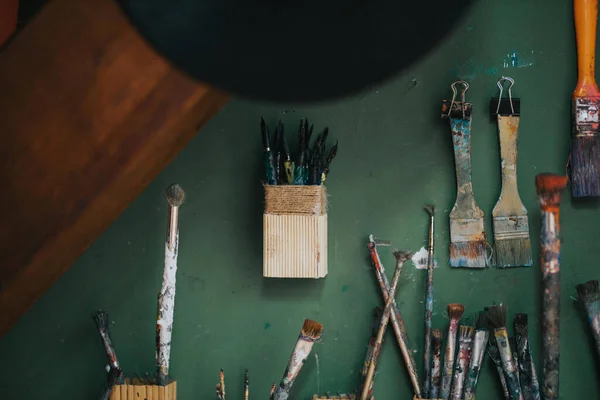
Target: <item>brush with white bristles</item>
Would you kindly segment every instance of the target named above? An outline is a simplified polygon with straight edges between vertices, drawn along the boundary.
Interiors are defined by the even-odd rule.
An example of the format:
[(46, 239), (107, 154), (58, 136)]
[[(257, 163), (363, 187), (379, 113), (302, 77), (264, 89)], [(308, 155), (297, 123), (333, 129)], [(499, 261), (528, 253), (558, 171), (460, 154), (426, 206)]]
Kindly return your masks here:
[(166, 198), (169, 204), (169, 222), (165, 246), (165, 251), (163, 277), (162, 285), (158, 298), (158, 314), (156, 334), (157, 338), (156, 342), (157, 346), (156, 351), (157, 381), (158, 385), (165, 386), (168, 384), (168, 376), (174, 312), (176, 281), (178, 246), (178, 225), (179, 209), (185, 198), (185, 192), (178, 184), (172, 184), (166, 190)]

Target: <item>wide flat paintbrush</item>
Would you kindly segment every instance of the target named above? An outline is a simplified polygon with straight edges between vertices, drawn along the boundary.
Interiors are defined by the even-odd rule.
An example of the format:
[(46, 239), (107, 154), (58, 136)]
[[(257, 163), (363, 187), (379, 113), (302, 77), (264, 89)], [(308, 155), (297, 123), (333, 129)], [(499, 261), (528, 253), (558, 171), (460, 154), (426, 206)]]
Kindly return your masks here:
[(541, 208), (541, 260), (542, 282), (542, 327), (543, 347), (542, 356), (543, 396), (545, 400), (558, 400), (559, 392), (560, 324), (560, 291), (561, 287), (560, 274), (560, 250), (561, 242), (559, 234), (560, 228), (560, 220), (559, 220), (561, 196), (566, 186), (567, 178), (563, 176), (548, 174), (541, 174), (536, 176), (536, 189)]
[[(518, 131), (520, 119), (520, 102), (518, 98), (513, 98), (511, 92), (514, 81), (507, 77), (502, 77), (497, 84), (500, 89), (499, 98), (493, 98), (491, 102), (491, 110), (497, 119), (500, 145), (502, 178), (502, 188), (500, 197), (492, 212), (494, 232), (494, 265), (499, 268), (525, 266), (533, 265), (527, 210), (521, 200), (518, 190), (517, 179), (517, 157)], [(511, 82), (508, 88), (508, 99), (502, 99), (503, 85), (505, 81)]]
[[(486, 235), (484, 225), (484, 213), (478, 206), (475, 200), (472, 183), (471, 152), (471, 122), (472, 104), (465, 101), (465, 94), (469, 86), (465, 81), (457, 81), (452, 84), (453, 96), (452, 101), (444, 101), (442, 107), (442, 117), (449, 119), (452, 135), (454, 151), (457, 183), (457, 197), (454, 205), (450, 213), (450, 267), (486, 268), (487, 264)], [(460, 100), (457, 99), (457, 89), (458, 85), (462, 86), (460, 93)]]
[(574, 11), (577, 46), (578, 81), (572, 97), (573, 126), (569, 162), (569, 168), (572, 193), (573, 197), (600, 196), (600, 122), (599, 118), (600, 102), (600, 92), (595, 80), (595, 60), (598, 0), (574, 0)]
[(277, 386), (273, 395), (273, 400), (287, 400), (290, 395), (290, 390), (302, 368), (312, 349), (314, 342), (320, 338), (323, 328), (321, 324), (311, 320), (305, 319), (302, 329), (281, 381), (279, 385)]
[(576, 286), (577, 293), (580, 300), (584, 305), (590, 326), (595, 339), (597, 352), (600, 356), (600, 295), (599, 284), (597, 280), (593, 280)]

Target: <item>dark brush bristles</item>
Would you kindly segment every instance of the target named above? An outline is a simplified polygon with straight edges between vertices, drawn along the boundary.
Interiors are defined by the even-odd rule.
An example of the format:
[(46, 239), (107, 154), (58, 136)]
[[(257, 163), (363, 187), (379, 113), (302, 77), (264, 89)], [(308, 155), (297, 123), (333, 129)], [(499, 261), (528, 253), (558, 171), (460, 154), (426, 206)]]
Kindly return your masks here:
[(599, 283), (597, 280), (592, 280), (585, 283), (576, 285), (576, 289), (580, 300), (585, 303), (589, 303), (600, 300), (600, 296)]
[(94, 312), (92, 316), (95, 322), (98, 329), (108, 329), (109, 326), (108, 315), (105, 311), (101, 310), (96, 310), (98, 311)]
[(481, 240), (464, 242), (450, 242), (450, 263), (451, 267), (485, 268), (487, 265), (487, 251), (485, 239)]
[(475, 331), (473, 327), (468, 325), (461, 325), (459, 328), (459, 337), (463, 339), (472, 338), (474, 335)]
[(320, 323), (313, 321), (307, 318), (304, 322), (301, 332), (301, 335), (306, 338), (315, 341), (319, 339), (322, 333), (323, 327)]
[(519, 314), (515, 314), (514, 321), (514, 327), (516, 336), (522, 336), (526, 337), (528, 334), (528, 316), (527, 314), (517, 313)]
[(571, 141), (570, 156), (570, 164), (569, 168), (572, 194), (575, 197), (600, 196), (600, 135), (589, 136), (573, 137)]
[(487, 310), (488, 319), (493, 328), (497, 329), (501, 329), (506, 327), (506, 314), (507, 310), (505, 305), (494, 305)]
[(567, 177), (553, 174), (540, 174), (536, 176), (535, 186), (536, 184), (536, 191), (542, 208), (547, 207), (556, 207), (560, 206), (562, 193), (566, 187), (567, 181)]
[(431, 216), (434, 216), (435, 212), (435, 210), (434, 205), (428, 204), (424, 206), (425, 211)]
[(168, 202), (170, 206), (175, 207), (179, 207), (183, 202), (185, 198), (185, 193), (181, 186), (177, 184), (171, 184), (166, 190), (166, 197)]
[(464, 306), (461, 304), (449, 304), (447, 307), (448, 315), (450, 319), (460, 320), (462, 317), (464, 313)]
[(487, 312), (485, 311), (481, 311), (483, 312), (479, 312), (476, 324), (476, 330), (481, 331), (486, 331), (489, 329), (488, 322)]
[(500, 365), (501, 361), (499, 351), (497, 344), (495, 340), (490, 340), (488, 344), (487, 349), (488, 354), (492, 360), (496, 365)]
[(442, 331), (439, 329), (432, 329), (431, 333), (434, 345), (437, 342), (439, 342), (441, 346), (442, 338)]
[(527, 266), (531, 266), (533, 263), (532, 257), (531, 242), (529, 237), (520, 237), (522, 238), (500, 239), (495, 238), (494, 245), (495, 265), (500, 268), (504, 267)]

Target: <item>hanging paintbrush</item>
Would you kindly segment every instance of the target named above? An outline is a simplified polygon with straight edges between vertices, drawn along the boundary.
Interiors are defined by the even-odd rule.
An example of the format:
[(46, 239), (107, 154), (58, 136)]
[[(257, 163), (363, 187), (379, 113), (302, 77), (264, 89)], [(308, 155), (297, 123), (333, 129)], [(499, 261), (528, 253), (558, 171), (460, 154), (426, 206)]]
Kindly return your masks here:
[(460, 319), (462, 318), (464, 311), (464, 306), (461, 304), (450, 304), (447, 306), (448, 316), (450, 321), (447, 339), (446, 351), (445, 352), (444, 364), (440, 394), (440, 398), (445, 400), (449, 399), (452, 380), (454, 362), (456, 350), (456, 343), (457, 335)]
[[(472, 183), (471, 154), (471, 124), (472, 104), (465, 101), (465, 94), (469, 87), (468, 83), (464, 81), (457, 81), (452, 84), (453, 96), (452, 101), (443, 100), (442, 117), (449, 119), (452, 135), (456, 169), (457, 191), (456, 201), (450, 213), (450, 267), (486, 268), (487, 264), (486, 237), (484, 225), (484, 213), (478, 206), (475, 200)], [(460, 99), (457, 99), (457, 86), (462, 86), (460, 90)]]
[(285, 135), (284, 129), (284, 125), (279, 120), (279, 126), (281, 138), (281, 142), (283, 153), (283, 157), (284, 161), (283, 162), (285, 174), (285, 183), (289, 184), (293, 184), (294, 170), (294, 163), (291, 158), (290, 148)]
[(115, 367), (117, 368), (111, 368), (105, 384), (101, 394), (99, 398), (101, 400), (109, 400), (115, 385), (120, 384), (123, 380), (123, 374), (121, 368)]
[[(111, 370), (120, 368), (120, 366), (116, 353), (110, 332), (109, 325), (109, 321), (108, 314), (101, 310), (97, 310), (93, 315), (94, 320), (101, 338), (105, 351), (109, 365)], [(122, 383), (122, 376), (121, 379), (116, 383)]]
[(439, 329), (432, 329), (431, 333), (432, 339), (432, 358), (431, 379), (430, 392), (428, 397), (432, 399), (438, 399), (440, 392), (440, 381), (441, 361), (442, 331)]
[(428, 255), (427, 271), (428, 271), (427, 277), (425, 303), (425, 325), (424, 364), (424, 397), (430, 398), (431, 382), (432, 354), (431, 344), (432, 338), (431, 336), (433, 308), (433, 288), (434, 266), (434, 230), (435, 210), (433, 205), (427, 205), (423, 208), (427, 211), (429, 218)]
[(360, 396), (360, 400), (369, 400), (369, 391), (374, 375), (383, 340), (384, 334), (385, 334), (392, 310), (392, 305), (394, 301), (398, 282), (404, 262), (410, 259), (411, 255), (409, 252), (402, 252), (394, 251), (394, 255), (396, 259), (396, 263), (395, 270), (393, 275), (391, 287), (389, 291), (385, 307), (380, 323), (374, 348), (373, 353), (365, 379), (362, 385), (362, 391)]
[(462, 325), (459, 330), (459, 350), (453, 377), (451, 397), (452, 400), (460, 400), (464, 398), (464, 384), (466, 375), (468, 371), (468, 367), (471, 359), (473, 339), (475, 331), (472, 326), (466, 326)]
[(178, 184), (171, 184), (166, 191), (166, 196), (169, 206), (169, 216), (167, 234), (165, 246), (164, 266), (162, 286), (158, 298), (158, 315), (156, 333), (156, 341), (157, 347), (156, 351), (157, 379), (159, 385), (164, 386), (168, 385), (168, 375), (173, 324), (175, 298), (177, 263), (179, 232), (178, 232), (179, 208), (183, 202), (185, 197), (184, 191)]
[(475, 400), (476, 387), (479, 375), (483, 362), (489, 338), (487, 316), (486, 312), (480, 312), (477, 320), (470, 363), (465, 386), (465, 400)]
[(595, 78), (595, 60), (598, 4), (598, 0), (574, 0), (574, 12), (577, 47), (578, 81), (572, 96), (572, 136), (570, 149), (569, 166), (572, 196), (576, 197), (593, 196), (600, 196), (600, 122), (599, 118), (600, 102), (600, 93)]
[(489, 308), (487, 312), (488, 319), (493, 328), (494, 337), (499, 351), (500, 357), (505, 375), (510, 399), (513, 400), (522, 400), (522, 394), (518, 377), (518, 372), (516, 364), (510, 344), (506, 327), (506, 306), (502, 305), (497, 305)]
[(600, 295), (599, 284), (597, 280), (593, 280), (582, 284), (578, 284), (576, 287), (579, 299), (584, 305), (587, 317), (595, 340), (597, 352), (600, 356)]
[(560, 316), (560, 264), (559, 259), (561, 242), (559, 234), (560, 226), (559, 219), (561, 196), (566, 186), (567, 178), (563, 176), (548, 174), (541, 174), (536, 176), (536, 188), (541, 208), (541, 253), (542, 291), (543, 297), (542, 301), (543, 371), (543, 396), (545, 400), (558, 400), (559, 392)]
[(515, 337), (517, 356), (520, 383), (523, 396), (525, 400), (540, 400), (540, 389), (535, 367), (531, 352), (528, 335), (528, 318), (527, 314), (516, 314), (514, 321)]
[(498, 347), (496, 340), (491, 340), (489, 343), (488, 349), (487, 351), (490, 357), (496, 368), (503, 393), (505, 400), (510, 400), (509, 389), (508, 390), (506, 375), (504, 371), (502, 359), (501, 359)]
[(264, 154), (264, 162), (266, 174), (266, 180), (269, 185), (277, 185), (277, 172), (275, 162), (274, 150), (271, 146), (270, 136), (267, 124), (261, 116), (261, 132), (263, 144)]
[[(514, 79), (507, 77), (503, 77), (496, 83), (500, 90), (499, 97), (491, 100), (490, 111), (493, 117), (497, 120), (500, 146), (502, 178), (502, 188), (500, 197), (493, 210), (494, 244), (494, 254), (495, 260), (494, 265), (499, 268), (526, 266), (533, 265), (527, 211), (522, 202), (518, 191), (517, 178), (518, 131), (520, 119), (520, 99), (512, 97), (511, 89), (514, 84)], [(508, 98), (502, 98), (504, 82), (509, 82), (508, 91)]]
[[(392, 310), (390, 317), (392, 325), (399, 346), (413, 387), (414, 392), (417, 398), (421, 398), (421, 390), (416, 365), (410, 345), (404, 321), (394, 299), (393, 301)], [(371, 260), (374, 267), (374, 271), (382, 293), (384, 301), (386, 304), (389, 297), (390, 285), (383, 265), (377, 251), (377, 246), (390, 246), (391, 242), (378, 239), (374, 239), (373, 235), (369, 235), (369, 241), (368, 246)]]
[[(356, 392), (359, 396), (362, 392), (362, 385), (366, 378), (373, 355), (379, 327), (379, 323), (383, 314), (383, 310), (377, 306), (373, 311), (373, 319), (372, 330), (368, 345), (367, 352), (363, 366), (361, 370), (361, 374), (358, 388), (357, 388)], [(369, 389), (369, 393), (368, 397), (372, 399), (373, 393), (372, 395), (375, 377), (375, 375), (371, 381)]]
[(330, 166), (331, 163), (336, 156), (337, 154), (338, 146), (338, 142), (336, 142), (336, 144), (331, 148), (324, 164), (321, 180), (322, 185), (325, 181), (329, 172)]
[(302, 368), (312, 349), (314, 342), (320, 338), (323, 328), (321, 324), (312, 320), (306, 319), (304, 323), (295, 347), (280, 383), (276, 388), (272, 398), (275, 400), (285, 400), (289, 398), (290, 390)]

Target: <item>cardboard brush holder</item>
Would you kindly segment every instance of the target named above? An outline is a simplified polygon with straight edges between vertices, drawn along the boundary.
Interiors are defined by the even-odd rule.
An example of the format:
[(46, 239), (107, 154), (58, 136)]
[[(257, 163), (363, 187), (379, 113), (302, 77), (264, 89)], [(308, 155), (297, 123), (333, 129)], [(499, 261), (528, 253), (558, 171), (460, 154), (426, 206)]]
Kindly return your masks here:
[(110, 400), (177, 400), (177, 388), (176, 381), (172, 381), (166, 386), (151, 385), (145, 384), (138, 379), (125, 379), (125, 384), (120, 385), (116, 385), (111, 393)]
[(328, 271), (327, 230), (327, 197), (326, 188), (321, 185), (265, 185), (265, 210), (263, 216), (263, 276), (273, 278), (322, 278), (326, 276)]

